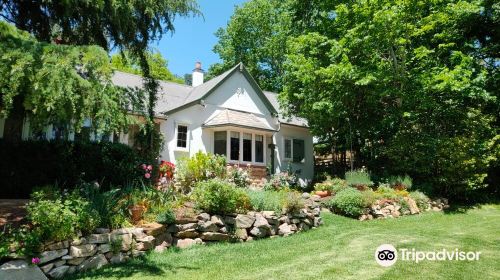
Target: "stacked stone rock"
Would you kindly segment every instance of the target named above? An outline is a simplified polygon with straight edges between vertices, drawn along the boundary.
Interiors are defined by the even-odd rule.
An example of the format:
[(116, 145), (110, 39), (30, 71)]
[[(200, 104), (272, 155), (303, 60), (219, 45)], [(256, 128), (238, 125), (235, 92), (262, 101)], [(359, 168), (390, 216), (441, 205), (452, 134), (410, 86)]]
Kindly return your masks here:
[(175, 223), (167, 226), (156, 223), (145, 224), (140, 228), (124, 228), (111, 231), (103, 228), (96, 229), (94, 234), (72, 240), (57, 242), (43, 245), (45, 250), (41, 253), (39, 267), (49, 278), (60, 278), (78, 271), (84, 271), (99, 268), (109, 263), (121, 263), (132, 257), (140, 256), (153, 249), (160, 252), (171, 246), (186, 248), (196, 244), (224, 241), (250, 241), (256, 238), (287, 236), (296, 232), (316, 227), (322, 224), (320, 213), (319, 197), (303, 194), (304, 202), (304, 208), (296, 213), (281, 214), (273, 211), (251, 212), (246, 214), (222, 215), (211, 215), (207, 213), (177, 215)]
[(262, 238), (278, 236), (286, 236), (302, 230), (306, 230), (318, 226), (322, 223), (320, 213), (319, 196), (314, 196), (310, 197), (307, 193), (303, 195), (305, 207), (296, 213), (281, 214), (273, 211), (251, 212), (245, 214), (231, 215), (211, 215), (207, 213), (201, 213), (195, 216), (183, 216), (181, 219), (177, 219), (175, 224), (168, 226), (167, 231), (173, 235), (173, 244), (178, 247), (185, 248), (197, 244), (203, 244), (208, 242), (227, 241), (250, 241), (256, 238)]
[(449, 207), (447, 199), (443, 199), (431, 200), (425, 209), (419, 209), (419, 208), (414, 200), (408, 197), (404, 197), (409, 209), (402, 210), (401, 205), (397, 201), (389, 200), (379, 200), (374, 203), (371, 207), (366, 210), (364, 214), (359, 217), (359, 220), (371, 220), (375, 218), (379, 219), (390, 218), (396, 218), (403, 215), (413, 215), (418, 214), (424, 211), (441, 211)]

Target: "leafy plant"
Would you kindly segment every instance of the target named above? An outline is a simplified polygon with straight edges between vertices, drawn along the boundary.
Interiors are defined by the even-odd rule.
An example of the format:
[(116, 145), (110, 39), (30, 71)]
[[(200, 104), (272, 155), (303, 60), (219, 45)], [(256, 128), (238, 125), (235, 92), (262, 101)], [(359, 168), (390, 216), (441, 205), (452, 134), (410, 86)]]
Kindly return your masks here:
[(329, 201), (327, 205), (331, 207), (336, 211), (348, 216), (355, 217), (360, 216), (368, 205), (362, 192), (356, 189), (352, 188), (348, 188), (343, 190), (338, 193)]
[(299, 192), (292, 190), (288, 191), (284, 191), (284, 195), (282, 200), (283, 208), (284, 209), (286, 213), (293, 213), (297, 212), (304, 207), (304, 205), (301, 194)]
[(77, 232), (91, 232), (94, 228), (98, 226), (100, 222), (100, 218), (97, 211), (91, 207), (91, 204), (76, 192), (69, 194), (64, 194), (60, 195), (54, 199), (47, 198), (43, 192), (34, 192), (31, 200), (27, 207), (28, 213), (28, 219), (39, 232), (41, 240), (48, 241), (58, 241), (67, 239), (76, 236)]
[(345, 177), (346, 180), (349, 185), (355, 187), (359, 187), (364, 188), (369, 187), (373, 185), (373, 182), (371, 181), (370, 174), (367, 172), (363, 170), (355, 170), (357, 171), (352, 171), (346, 172)]
[(264, 191), (250, 190), (246, 190), (250, 200), (251, 205), (253, 210), (258, 211), (274, 211), (277, 213), (281, 213), (283, 209), (283, 194), (286, 192), (280, 191)]
[(348, 186), (345, 180), (338, 178), (327, 178), (324, 182), (315, 184), (314, 189), (318, 191), (329, 191), (333, 193), (331, 194), (334, 194), (341, 190), (346, 188)]
[(198, 208), (209, 213), (216, 214), (221, 214), (241, 212), (250, 208), (250, 199), (246, 192), (233, 184), (219, 179), (208, 179), (210, 180), (199, 182), (196, 186), (193, 192), (192, 196)]
[(175, 214), (173, 210), (171, 209), (166, 209), (166, 210), (157, 214), (156, 218), (156, 222), (163, 224), (173, 224), (175, 221)]
[(176, 187), (180, 192), (187, 193), (191, 192), (196, 183), (213, 178), (226, 178), (226, 159), (225, 157), (208, 153), (201, 152), (198, 152), (190, 158), (187, 157), (179, 159), (177, 165), (177, 169), (174, 176), (176, 183)]
[(416, 203), (418, 208), (422, 211), (426, 210), (429, 206), (430, 198), (423, 193), (419, 191), (414, 191), (409, 193), (409, 197), (413, 199)]
[(400, 190), (407, 190), (411, 189), (412, 185), (412, 179), (410, 176), (406, 175), (404, 176), (393, 176), (389, 177), (388, 182), (389, 185), (393, 188)]
[(298, 179), (296, 175), (294, 173), (290, 172), (281, 172), (272, 175), (269, 180), (264, 186), (264, 189), (269, 190), (279, 190), (285, 188), (296, 188), (298, 185)]

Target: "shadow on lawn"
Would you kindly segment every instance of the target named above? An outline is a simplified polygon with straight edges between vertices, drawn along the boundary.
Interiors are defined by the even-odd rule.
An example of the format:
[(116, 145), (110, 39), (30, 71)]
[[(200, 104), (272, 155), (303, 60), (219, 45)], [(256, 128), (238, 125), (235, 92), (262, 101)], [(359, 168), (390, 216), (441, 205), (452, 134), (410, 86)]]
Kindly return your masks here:
[(165, 262), (157, 263), (144, 257), (133, 259), (121, 264), (113, 265), (108, 265), (100, 269), (76, 274), (66, 279), (73, 279), (90, 278), (94, 279), (110, 277), (119, 278), (130, 277), (136, 274), (140, 274), (143, 276), (161, 276), (167, 272), (176, 273), (180, 270), (198, 270), (200, 267), (188, 266), (175, 266)]

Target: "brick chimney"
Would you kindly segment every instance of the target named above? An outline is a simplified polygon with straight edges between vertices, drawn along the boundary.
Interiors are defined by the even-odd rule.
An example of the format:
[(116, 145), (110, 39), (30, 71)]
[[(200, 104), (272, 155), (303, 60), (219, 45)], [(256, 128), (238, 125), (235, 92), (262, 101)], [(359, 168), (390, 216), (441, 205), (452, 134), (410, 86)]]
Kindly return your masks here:
[(201, 67), (201, 62), (196, 62), (195, 65), (195, 69), (193, 69), (192, 76), (192, 86), (195, 87), (200, 85), (203, 84), (204, 80), (204, 71)]

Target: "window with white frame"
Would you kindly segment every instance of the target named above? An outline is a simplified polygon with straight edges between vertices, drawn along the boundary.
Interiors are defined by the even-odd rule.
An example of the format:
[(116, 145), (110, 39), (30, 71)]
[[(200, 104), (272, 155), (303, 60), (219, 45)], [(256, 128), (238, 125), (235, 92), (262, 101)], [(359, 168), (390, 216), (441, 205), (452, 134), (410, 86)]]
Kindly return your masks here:
[(213, 153), (216, 154), (226, 156), (229, 161), (236, 161), (257, 164), (264, 164), (266, 154), (265, 147), (266, 137), (262, 134), (257, 134), (250, 131), (214, 131)]
[(187, 148), (188, 134), (188, 127), (189, 126), (180, 124), (178, 125), (177, 126), (177, 147), (179, 148), (183, 148), (183, 149)]
[(214, 154), (225, 156), (227, 155), (227, 131), (218, 131), (214, 132)]
[(284, 138), (284, 158), (288, 160), (291, 160), (292, 162), (301, 163), (305, 161), (305, 144), (304, 140), (300, 139), (288, 138)]

